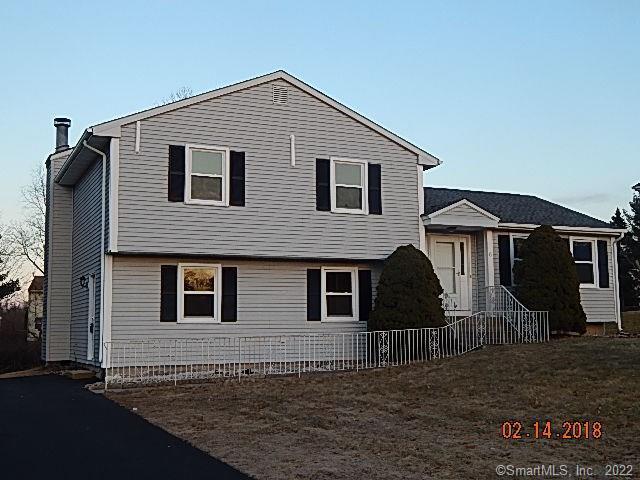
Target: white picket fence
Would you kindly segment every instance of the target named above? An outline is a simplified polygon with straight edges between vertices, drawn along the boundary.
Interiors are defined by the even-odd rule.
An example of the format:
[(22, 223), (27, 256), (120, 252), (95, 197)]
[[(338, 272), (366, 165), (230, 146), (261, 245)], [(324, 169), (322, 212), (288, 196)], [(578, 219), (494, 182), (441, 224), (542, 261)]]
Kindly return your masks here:
[(241, 378), (245, 376), (296, 375), (311, 372), (323, 372), (370, 369), (404, 365), (460, 355), (485, 345), (543, 342), (549, 340), (548, 312), (508, 312), (493, 311), (477, 313), (439, 328), (432, 328), (346, 333), (321, 333), (273, 336), (253, 336), (164, 339), (151, 339), (105, 342), (106, 365), (105, 386), (192, 381), (218, 377)]

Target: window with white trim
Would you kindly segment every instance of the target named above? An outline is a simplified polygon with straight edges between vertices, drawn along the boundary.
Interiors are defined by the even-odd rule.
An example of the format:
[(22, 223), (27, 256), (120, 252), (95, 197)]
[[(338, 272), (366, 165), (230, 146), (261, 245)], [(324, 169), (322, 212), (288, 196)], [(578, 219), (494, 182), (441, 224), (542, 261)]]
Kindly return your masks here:
[(219, 265), (205, 264), (179, 264), (178, 322), (193, 323), (216, 323), (220, 321), (220, 310), (221, 274)]
[(322, 269), (322, 321), (357, 321), (357, 268), (350, 268), (327, 267)]
[(331, 197), (332, 207), (332, 211), (336, 212), (351, 213), (358, 213), (363, 214), (367, 213), (367, 162), (358, 160), (339, 158), (331, 158), (331, 177), (332, 193)]
[(570, 245), (581, 286), (595, 286), (596, 272), (596, 257), (595, 240), (587, 239), (571, 239)]
[(226, 205), (227, 201), (228, 181), (227, 177), (229, 157), (229, 148), (187, 145), (186, 180), (186, 201), (190, 203), (198, 203)]

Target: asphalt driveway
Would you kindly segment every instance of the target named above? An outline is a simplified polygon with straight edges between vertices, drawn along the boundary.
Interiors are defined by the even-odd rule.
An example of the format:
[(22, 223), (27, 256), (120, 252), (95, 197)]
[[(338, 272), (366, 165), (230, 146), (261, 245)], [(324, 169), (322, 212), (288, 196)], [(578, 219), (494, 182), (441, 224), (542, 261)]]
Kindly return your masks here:
[(249, 477), (199, 450), (110, 401), (101, 395), (92, 393), (82, 387), (84, 383), (53, 375), (0, 380), (0, 477), (27, 479), (35, 478), (94, 479), (134, 478), (139, 479), (206, 479), (210, 480), (245, 479)]

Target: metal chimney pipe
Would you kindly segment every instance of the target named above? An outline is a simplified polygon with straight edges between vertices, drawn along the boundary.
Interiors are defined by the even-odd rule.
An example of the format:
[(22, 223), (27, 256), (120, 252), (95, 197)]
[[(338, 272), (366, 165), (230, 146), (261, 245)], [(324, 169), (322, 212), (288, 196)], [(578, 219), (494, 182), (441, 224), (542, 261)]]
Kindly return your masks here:
[(55, 151), (57, 152), (68, 149), (68, 130), (71, 124), (71, 120), (69, 118), (59, 117), (54, 119), (54, 126), (56, 129), (56, 144)]

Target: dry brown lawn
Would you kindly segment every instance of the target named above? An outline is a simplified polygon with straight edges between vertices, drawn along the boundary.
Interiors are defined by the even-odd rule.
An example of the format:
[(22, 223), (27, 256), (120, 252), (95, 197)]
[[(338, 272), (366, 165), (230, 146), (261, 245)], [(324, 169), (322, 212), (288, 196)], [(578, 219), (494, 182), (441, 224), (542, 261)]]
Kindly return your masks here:
[[(355, 373), (329, 374), (219, 382), (198, 385), (109, 391), (108, 397), (128, 408), (135, 408), (146, 419), (258, 479), (469, 479), (494, 478), (496, 465), (577, 464), (597, 466), (610, 462), (635, 463), (635, 475), (640, 468), (640, 338), (585, 338), (558, 339), (548, 344), (491, 347), (459, 357), (404, 367)], [(604, 426), (601, 440), (526, 439), (506, 441), (499, 432), (504, 420), (521, 420), (531, 433), (534, 420), (551, 420), (558, 433), (564, 420), (599, 421)]]
[(622, 313), (622, 326), (624, 331), (629, 333), (636, 334), (640, 334), (640, 311), (629, 311)]

